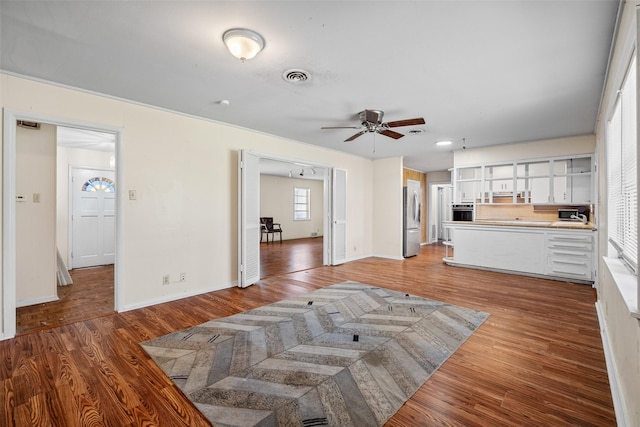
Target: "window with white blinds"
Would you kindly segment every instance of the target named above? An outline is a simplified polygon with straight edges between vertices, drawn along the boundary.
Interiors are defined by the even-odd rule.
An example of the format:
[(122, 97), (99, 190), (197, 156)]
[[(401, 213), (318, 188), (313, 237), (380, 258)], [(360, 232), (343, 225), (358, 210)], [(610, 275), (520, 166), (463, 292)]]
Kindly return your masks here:
[(606, 138), (607, 156), (607, 163), (608, 225), (607, 229), (610, 246), (609, 256), (621, 257), (637, 274), (638, 257), (637, 248), (637, 147), (636, 88), (636, 62), (635, 55), (629, 67), (623, 83), (610, 120), (608, 126)]
[(294, 187), (294, 220), (310, 220), (310, 188), (306, 188)]

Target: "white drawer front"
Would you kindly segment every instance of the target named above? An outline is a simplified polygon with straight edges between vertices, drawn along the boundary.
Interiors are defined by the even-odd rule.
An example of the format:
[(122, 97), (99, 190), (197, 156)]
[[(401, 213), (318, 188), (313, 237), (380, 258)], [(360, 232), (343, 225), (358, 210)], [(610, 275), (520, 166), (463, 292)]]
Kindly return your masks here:
[(546, 274), (554, 276), (572, 279), (593, 280), (593, 236), (589, 234), (548, 233), (546, 243)]

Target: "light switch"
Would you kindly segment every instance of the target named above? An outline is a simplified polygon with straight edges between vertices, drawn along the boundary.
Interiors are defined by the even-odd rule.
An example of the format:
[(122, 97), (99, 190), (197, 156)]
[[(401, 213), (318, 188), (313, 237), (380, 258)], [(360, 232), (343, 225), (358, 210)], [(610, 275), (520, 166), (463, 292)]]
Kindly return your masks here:
[(33, 193), (32, 199), (33, 201), (33, 203), (40, 203), (40, 193)]
[(129, 200), (137, 200), (137, 194), (136, 190), (129, 190)]

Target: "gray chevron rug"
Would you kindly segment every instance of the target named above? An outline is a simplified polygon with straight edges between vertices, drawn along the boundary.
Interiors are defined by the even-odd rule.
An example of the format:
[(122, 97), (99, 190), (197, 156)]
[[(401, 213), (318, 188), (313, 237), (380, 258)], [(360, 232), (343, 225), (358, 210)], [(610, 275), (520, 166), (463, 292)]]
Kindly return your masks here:
[(489, 314), (390, 290), (353, 282), (345, 282), (228, 317), (216, 319), (188, 329), (141, 343), (148, 354), (207, 418), (216, 426), (358, 426), (379, 426), (385, 423), (433, 373), (482, 323)]

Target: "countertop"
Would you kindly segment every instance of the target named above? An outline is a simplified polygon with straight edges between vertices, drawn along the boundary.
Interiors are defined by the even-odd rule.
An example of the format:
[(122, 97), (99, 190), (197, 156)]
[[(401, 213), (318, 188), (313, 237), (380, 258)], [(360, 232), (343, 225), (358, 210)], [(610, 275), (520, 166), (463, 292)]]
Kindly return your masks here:
[(446, 221), (445, 224), (450, 225), (471, 226), (475, 225), (498, 226), (525, 227), (535, 227), (543, 228), (564, 229), (591, 230), (595, 230), (594, 224), (590, 223), (584, 224), (579, 221), (542, 221), (520, 220), (478, 220), (469, 222), (463, 221)]

